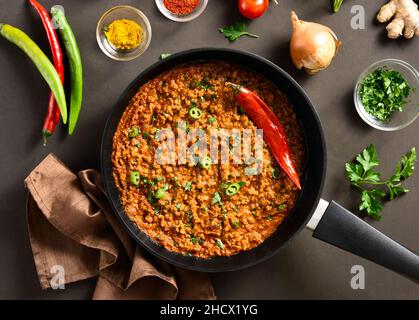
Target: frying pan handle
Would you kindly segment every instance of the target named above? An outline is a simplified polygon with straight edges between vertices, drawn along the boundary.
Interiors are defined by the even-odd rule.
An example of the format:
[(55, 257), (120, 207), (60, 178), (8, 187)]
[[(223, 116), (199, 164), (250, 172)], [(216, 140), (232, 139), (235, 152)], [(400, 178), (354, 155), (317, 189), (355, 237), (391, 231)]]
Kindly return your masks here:
[[(383, 266), (405, 276), (418, 283), (419, 283), (419, 256), (415, 253), (383, 234), (355, 215), (335, 202), (333, 200), (327, 207), (319, 221), (314, 220), (317, 225), (314, 229), (313, 236), (314, 237)], [(326, 201), (322, 200), (321, 204), (325, 205)]]

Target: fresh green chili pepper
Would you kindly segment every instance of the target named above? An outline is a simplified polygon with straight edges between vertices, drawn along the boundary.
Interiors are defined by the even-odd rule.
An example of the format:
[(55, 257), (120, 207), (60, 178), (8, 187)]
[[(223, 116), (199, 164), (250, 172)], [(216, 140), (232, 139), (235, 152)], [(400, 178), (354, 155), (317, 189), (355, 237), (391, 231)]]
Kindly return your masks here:
[(211, 157), (207, 156), (206, 156), (200, 159), (200, 166), (204, 169), (209, 169), (212, 163)]
[(134, 128), (129, 128), (128, 133), (129, 138), (134, 138), (138, 136), (139, 134), (139, 129), (136, 127), (132, 127)]
[(237, 194), (240, 189), (242, 185), (241, 183), (233, 183), (229, 185), (225, 191), (225, 194), (229, 196), (233, 196), (233, 195)]
[(132, 171), (130, 175), (130, 180), (131, 184), (136, 185), (134, 186), (138, 186), (140, 182), (140, 175), (138, 171)]
[(196, 120), (197, 119), (201, 118), (202, 114), (202, 110), (196, 107), (192, 107), (189, 111), (189, 114), (191, 118)]
[(62, 117), (63, 123), (67, 123), (67, 109), (64, 90), (59, 76), (55, 68), (47, 57), (42, 51), (24, 32), (19, 29), (7, 24), (0, 24), (0, 34), (5, 38), (20, 48), (33, 62), (51, 89), (58, 104)]
[(68, 128), (70, 136), (73, 133), (75, 128), (82, 104), (83, 80), (82, 60), (81, 59), (80, 53), (75, 36), (66, 18), (61, 6), (53, 6), (51, 9), (51, 13), (53, 21), (58, 28), (60, 34), (69, 60), (71, 89), (71, 97), (69, 117), (69, 126)]

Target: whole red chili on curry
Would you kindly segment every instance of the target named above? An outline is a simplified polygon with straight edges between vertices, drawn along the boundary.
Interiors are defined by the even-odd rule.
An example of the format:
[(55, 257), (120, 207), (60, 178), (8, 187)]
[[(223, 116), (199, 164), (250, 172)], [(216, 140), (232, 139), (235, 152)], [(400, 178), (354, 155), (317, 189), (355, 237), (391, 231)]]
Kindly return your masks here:
[(301, 186), (297, 171), (293, 162), (285, 131), (278, 118), (265, 102), (256, 94), (243, 86), (228, 82), (225, 85), (232, 87), (236, 94), (236, 100), (257, 127), (263, 130), (263, 134), (264, 140), (268, 146), (273, 156), (284, 171), (299, 189), (301, 190)]
[(201, 0), (164, 0), (163, 3), (166, 8), (171, 12), (176, 15), (187, 15), (193, 12), (199, 4)]

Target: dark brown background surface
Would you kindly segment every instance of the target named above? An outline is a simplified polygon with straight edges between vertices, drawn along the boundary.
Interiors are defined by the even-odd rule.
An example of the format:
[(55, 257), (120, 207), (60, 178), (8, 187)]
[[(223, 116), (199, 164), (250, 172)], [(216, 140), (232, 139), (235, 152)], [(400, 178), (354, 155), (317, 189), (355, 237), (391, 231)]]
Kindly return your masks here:
[[(328, 173), (323, 197), (328, 200), (334, 199), (350, 209), (355, 209), (359, 194), (351, 189), (345, 178), (343, 164), (370, 143), (375, 143), (382, 163), (381, 169), (389, 176), (400, 156), (414, 146), (418, 147), (419, 126), (417, 121), (407, 129), (391, 133), (377, 131), (364, 124), (357, 114), (352, 101), (352, 91), (357, 77), (371, 63), (383, 58), (400, 58), (419, 68), (419, 39), (391, 41), (386, 38), (383, 25), (375, 23), (374, 18), (379, 6), (386, 1), (346, 0), (339, 14), (330, 14), (328, 0), (279, 0), (279, 6), (273, 5), (263, 17), (251, 23), (250, 30), (260, 35), (259, 39), (242, 38), (231, 45), (216, 29), (240, 19), (235, 7), (236, 0), (211, 0), (204, 14), (193, 22), (182, 24), (169, 21), (159, 13), (153, 0), (114, 1), (96, 0), (61, 0), (69, 20), (77, 36), (84, 61), (85, 85), (84, 103), (79, 124), (74, 136), (66, 137), (60, 129), (45, 148), (41, 145), (40, 131), (48, 98), (49, 90), (30, 61), (14, 46), (0, 39), (0, 291), (0, 298), (75, 299), (89, 298), (95, 281), (87, 281), (71, 285), (60, 291), (42, 291), (37, 280), (25, 223), (25, 193), (23, 181), (33, 167), (50, 152), (54, 152), (74, 171), (86, 168), (98, 168), (101, 133), (107, 116), (123, 90), (139, 72), (157, 60), (161, 52), (177, 52), (185, 49), (209, 46), (228, 47), (250, 51), (270, 59), (291, 74), (305, 89), (317, 108), (323, 124), (328, 145)], [(389, 271), (312, 238), (309, 230), (304, 230), (299, 236), (275, 257), (264, 263), (243, 271), (212, 275), (218, 298), (235, 299), (249, 299), (256, 298), (279, 299), (299, 298), (306, 299), (351, 299), (396, 298), (419, 299), (419, 286)], [(104, 55), (97, 46), (95, 35), (96, 24), (101, 14), (110, 7), (122, 3), (135, 5), (149, 17), (153, 30), (153, 38), (147, 53), (132, 62), (115, 62)], [(291, 30), (289, 13), (294, 7), (302, 19), (318, 21), (331, 27), (343, 41), (343, 47), (330, 68), (311, 78), (292, 66), (288, 52), (288, 43)], [(380, 230), (414, 250), (419, 251), (419, 203), (418, 196), (419, 176), (417, 172), (406, 184), (411, 190), (410, 194), (385, 205), (384, 216), (381, 222), (368, 221)], [(49, 47), (39, 18), (24, 0), (0, 0), (0, 21), (22, 28), (48, 53)], [(364, 5), (366, 13), (366, 29), (354, 31), (350, 26), (350, 7), (356, 4)], [(356, 264), (364, 265), (366, 272), (366, 289), (354, 291), (350, 286), (350, 268)], [(57, 2), (44, 0), (43, 4), (48, 8)]]

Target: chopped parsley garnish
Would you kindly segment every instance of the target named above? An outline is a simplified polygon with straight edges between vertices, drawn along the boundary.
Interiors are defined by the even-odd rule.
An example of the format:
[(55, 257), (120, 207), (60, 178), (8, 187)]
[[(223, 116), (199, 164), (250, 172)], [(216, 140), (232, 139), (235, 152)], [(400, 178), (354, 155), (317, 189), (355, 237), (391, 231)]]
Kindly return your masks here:
[(193, 183), (193, 181), (190, 181), (186, 183), (184, 189), (186, 191), (192, 190), (191, 189)]
[(388, 121), (392, 113), (397, 111), (401, 112), (406, 101), (405, 100), (409, 95), (411, 89), (401, 73), (395, 70), (379, 68), (365, 77), (362, 81), (359, 93), (359, 96), (363, 106), (366, 111), (373, 116), (382, 121)]
[(285, 203), (281, 204), (276, 208), (281, 211), (285, 209), (286, 205)]
[(178, 182), (178, 178), (175, 176), (173, 179), (175, 183), (175, 186), (180, 188), (181, 187), (182, 187), (180, 183)]
[(215, 192), (212, 199), (211, 203), (213, 204), (217, 204), (218, 203), (221, 207), (222, 203), (222, 202), (220, 194), (217, 192)]
[(346, 175), (351, 184), (362, 191), (359, 209), (366, 212), (367, 215), (377, 220), (381, 220), (382, 200), (387, 194), (382, 189), (376, 188), (379, 186), (384, 186), (389, 190), (388, 199), (392, 200), (397, 197), (410, 191), (402, 186), (401, 182), (410, 177), (413, 173), (416, 160), (416, 151), (413, 147), (407, 154), (403, 155), (401, 159), (396, 166), (394, 173), (388, 180), (381, 180), (381, 173), (373, 169), (380, 164), (375, 147), (372, 143), (358, 155), (356, 157), (355, 161), (345, 164)]
[(151, 139), (150, 138), (150, 134), (147, 132), (143, 132), (142, 135), (143, 138), (147, 140)]
[(205, 90), (209, 89), (213, 89), (213, 85), (210, 82), (208, 78), (203, 78), (205, 79), (202, 79), (200, 83), (200, 87)]
[(245, 23), (241, 22), (236, 22), (236, 23), (230, 26), (219, 28), (219, 31), (231, 42), (232, 42), (238, 39), (242, 36), (246, 35), (250, 37), (257, 38), (258, 38), (258, 35), (252, 34), (247, 31), (247, 27)]
[(216, 118), (214, 117), (210, 117), (207, 119), (208, 123), (214, 123), (216, 120)]

